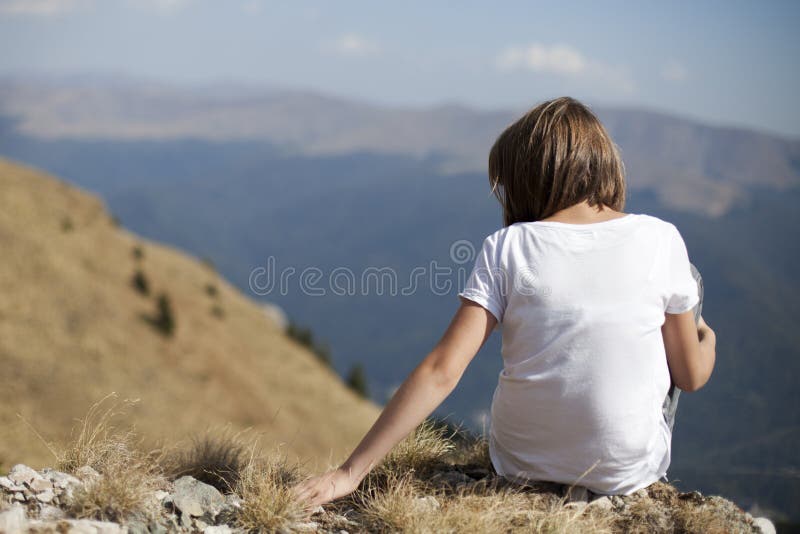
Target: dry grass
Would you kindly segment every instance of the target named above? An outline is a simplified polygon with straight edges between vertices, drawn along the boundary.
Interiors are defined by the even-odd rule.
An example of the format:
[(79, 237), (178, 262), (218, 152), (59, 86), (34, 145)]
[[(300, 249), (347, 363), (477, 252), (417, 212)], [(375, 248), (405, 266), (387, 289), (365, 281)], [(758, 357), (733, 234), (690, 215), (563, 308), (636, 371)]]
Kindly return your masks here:
[(219, 429), (207, 429), (204, 434), (194, 436), (188, 446), (180, 444), (164, 455), (161, 462), (168, 477), (174, 479), (187, 475), (212, 486), (224, 493), (233, 492), (248, 462), (247, 452), (248, 448), (244, 435), (247, 431), (233, 432), (229, 425)]
[(158, 509), (152, 495), (155, 490), (164, 487), (166, 481), (151, 454), (143, 453), (136, 442), (134, 429), (122, 431), (113, 425), (114, 418), (124, 414), (124, 408), (132, 405), (136, 401), (122, 400), (122, 409), (113, 392), (91, 406), (87, 414), (73, 431), (71, 439), (59, 449), (47, 444), (56, 455), (57, 469), (70, 473), (81, 475), (81, 467), (88, 466), (98, 472), (99, 476), (83, 475), (83, 486), (76, 488), (66, 504), (69, 513), (74, 517), (122, 522), (135, 517), (154, 517)]
[(367, 482), (375, 482), (374, 478), (385, 478), (395, 473), (413, 472), (421, 477), (443, 463), (449, 455), (455, 451), (455, 445), (448, 435), (445, 427), (437, 426), (434, 420), (427, 418), (388, 453), (381, 463), (376, 466), (367, 476), (373, 479)]
[(449, 533), (473, 532), (488, 533), (524, 532), (571, 533), (591, 532), (600, 534), (613, 532), (613, 518), (611, 514), (597, 509), (586, 511), (565, 505), (565, 500), (554, 495), (528, 492), (518, 488), (463, 490), (454, 495), (441, 491), (432, 491), (408, 473), (392, 473), (387, 476), (388, 482), (385, 486), (374, 488), (369, 486), (359, 489), (355, 495), (357, 519), (368, 532)]
[(289, 528), (293, 524), (307, 518), (307, 511), (304, 504), (296, 499), (290, 488), (303, 478), (297, 464), (290, 464), (284, 455), (276, 452), (265, 457), (256, 456), (255, 444), (235, 487), (237, 493), (242, 499), (242, 506), (235, 519), (235, 525), (249, 532), (274, 532)]

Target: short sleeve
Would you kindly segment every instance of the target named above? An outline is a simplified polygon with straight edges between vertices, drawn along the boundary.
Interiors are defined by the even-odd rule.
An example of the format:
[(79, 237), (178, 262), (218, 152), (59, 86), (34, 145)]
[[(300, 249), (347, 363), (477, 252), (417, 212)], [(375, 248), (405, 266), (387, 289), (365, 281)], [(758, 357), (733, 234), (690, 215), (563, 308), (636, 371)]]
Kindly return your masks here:
[(476, 257), (472, 271), (466, 281), (464, 288), (458, 296), (477, 303), (489, 311), (497, 320), (499, 326), (502, 322), (506, 301), (504, 288), (508, 285), (503, 283), (504, 274), (499, 264), (498, 255), (499, 251), (492, 235), (485, 239), (481, 248)]
[(680, 233), (674, 225), (670, 225), (670, 234), (668, 242), (667, 290), (666, 294), (667, 298), (665, 312), (672, 314), (680, 314), (692, 309), (699, 303), (699, 295), (697, 282), (692, 274), (686, 245)]

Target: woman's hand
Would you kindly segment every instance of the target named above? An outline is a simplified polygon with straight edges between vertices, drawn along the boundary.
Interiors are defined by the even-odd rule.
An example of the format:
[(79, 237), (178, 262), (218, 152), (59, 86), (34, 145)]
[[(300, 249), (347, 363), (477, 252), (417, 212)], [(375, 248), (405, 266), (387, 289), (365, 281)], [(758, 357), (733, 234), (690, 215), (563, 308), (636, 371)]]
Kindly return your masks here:
[(296, 485), (291, 488), (295, 493), (298, 499), (305, 502), (309, 510), (313, 510), (316, 507), (351, 493), (357, 488), (360, 481), (346, 470), (342, 467), (329, 471), (321, 475), (315, 476)]

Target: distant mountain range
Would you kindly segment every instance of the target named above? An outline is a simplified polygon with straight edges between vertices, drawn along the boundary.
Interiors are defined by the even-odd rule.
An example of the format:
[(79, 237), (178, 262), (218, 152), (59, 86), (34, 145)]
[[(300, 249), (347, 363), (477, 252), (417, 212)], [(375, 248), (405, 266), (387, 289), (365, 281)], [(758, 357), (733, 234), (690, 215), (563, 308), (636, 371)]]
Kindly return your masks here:
[[(317, 337), (331, 345), (335, 367), (343, 373), (357, 360), (364, 363), (375, 401), (382, 403), (439, 338), (457, 304), (458, 275), (472, 264), (455, 262), (450, 250), (459, 239), (475, 247), (501, 224), (499, 208), (489, 193), (484, 166), (493, 137), (521, 111), (478, 111), (455, 106), (424, 109), (392, 109), (313, 94), (222, 88), (186, 92), (175, 87), (6, 80), (0, 84), (0, 153), (29, 162), (100, 193), (122, 224), (144, 235), (177, 245), (212, 261), (233, 283), (253, 295), (249, 277), (273, 258), (278, 269), (296, 268), (287, 290), (258, 295), (283, 307), (293, 320), (311, 327)], [(705, 319), (718, 333), (718, 363), (709, 384), (698, 393), (682, 395), (678, 410), (670, 475), (679, 486), (728, 495), (745, 507), (756, 504), (798, 518), (795, 502), (800, 502), (800, 399), (795, 378), (800, 370), (800, 334), (796, 327), (800, 301), (798, 231), (800, 220), (800, 142), (740, 129), (714, 127), (645, 110), (595, 109), (623, 151), (631, 191), (626, 211), (651, 213), (676, 223), (706, 283)], [(456, 390), (438, 412), (480, 431), (502, 363), (496, 335), (472, 364)], [(431, 262), (452, 269), (449, 291), (434, 291), (426, 280), (411, 294), (335, 295), (329, 288), (330, 274), (343, 266), (359, 276), (371, 268), (391, 268), (402, 285), (419, 266), (432, 271)], [(314, 296), (300, 287), (299, 274), (309, 266), (320, 270), (326, 295)]]

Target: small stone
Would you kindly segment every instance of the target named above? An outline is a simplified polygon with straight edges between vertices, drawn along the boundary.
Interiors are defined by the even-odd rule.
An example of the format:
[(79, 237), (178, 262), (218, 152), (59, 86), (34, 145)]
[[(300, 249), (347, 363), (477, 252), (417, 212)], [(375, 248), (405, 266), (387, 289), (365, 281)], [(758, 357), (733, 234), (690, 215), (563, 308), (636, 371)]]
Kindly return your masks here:
[(307, 522), (299, 522), (292, 525), (294, 530), (302, 532), (312, 532), (317, 531), (319, 527), (319, 523), (312, 521)]
[(0, 487), (10, 493), (23, 490), (23, 486), (18, 484), (14, 482), (9, 478), (3, 475), (0, 479)]
[(210, 525), (207, 524), (203, 521), (199, 519), (195, 519), (194, 521), (195, 527), (199, 530), (203, 530)]
[(68, 520), (63, 520), (58, 523), (60, 528), (63, 524), (64, 530), (59, 530), (59, 532), (65, 531), (69, 534), (122, 534), (126, 531), (121, 526), (116, 523), (83, 519), (79, 520), (70, 519)]
[(65, 512), (57, 506), (47, 505), (43, 505), (39, 512), (39, 519), (43, 521), (55, 521), (63, 519), (67, 517)]
[(26, 498), (23, 492), (16, 492), (13, 497), (14, 500), (20, 502), (25, 502)]
[(317, 506), (311, 513), (311, 515), (313, 515), (319, 513), (324, 513), (325, 511), (324, 507), (320, 505), (321, 506)]
[(49, 503), (53, 501), (55, 496), (54, 492), (51, 490), (46, 490), (36, 495), (36, 499), (40, 502), (45, 503)]
[(65, 489), (69, 487), (76, 487), (81, 485), (81, 481), (77, 478), (69, 474), (56, 471), (52, 471), (48, 473), (48, 478), (53, 484), (57, 488), (61, 489)]
[(13, 505), (12, 507), (0, 513), (0, 532), (11, 534), (21, 533), (27, 531), (28, 521), (24, 507), (19, 505)]
[(101, 476), (95, 469), (87, 465), (88, 466), (83, 466), (79, 468), (75, 471), (75, 475), (82, 480), (91, 480), (97, 478)]
[(170, 495), (168, 492), (161, 490), (157, 490), (154, 494), (155, 499), (159, 501), (163, 501)]
[(189, 476), (184, 476), (175, 481), (172, 496), (173, 503), (180, 511), (191, 516), (198, 517), (208, 514), (212, 518), (220, 512), (225, 504), (225, 499), (221, 493), (214, 487), (199, 481)]
[(29, 483), (36, 479), (43, 478), (35, 470), (23, 464), (18, 464), (13, 466), (8, 476), (11, 481), (17, 484), (22, 484)]
[(424, 512), (427, 511), (434, 511), (439, 509), (440, 505), (437, 499), (433, 496), (426, 496), (414, 498), (414, 505)]
[(128, 533), (126, 534), (150, 534), (150, 530), (148, 525), (141, 521), (131, 521), (127, 523)]
[(35, 492), (43, 492), (48, 490), (52, 490), (54, 486), (52, 482), (43, 478), (38, 478), (27, 484), (29, 488)]
[(588, 503), (588, 507), (596, 509), (609, 510), (609, 511), (614, 508), (614, 504), (609, 496), (601, 496)]
[(232, 534), (232, 530), (229, 526), (225, 525), (218, 526), (208, 526), (203, 530), (203, 534)]
[(764, 517), (757, 517), (753, 519), (753, 525), (757, 527), (764, 534), (776, 534), (776, 529), (774, 525), (768, 518)]

